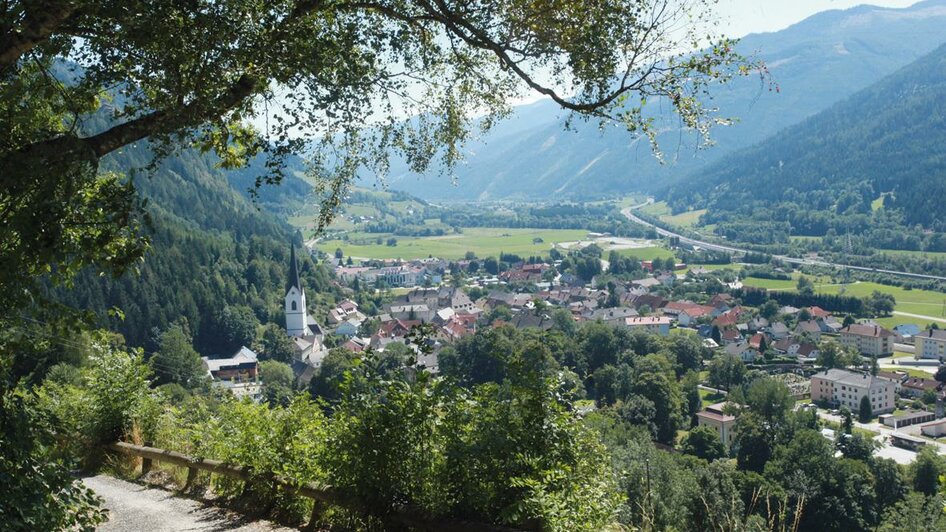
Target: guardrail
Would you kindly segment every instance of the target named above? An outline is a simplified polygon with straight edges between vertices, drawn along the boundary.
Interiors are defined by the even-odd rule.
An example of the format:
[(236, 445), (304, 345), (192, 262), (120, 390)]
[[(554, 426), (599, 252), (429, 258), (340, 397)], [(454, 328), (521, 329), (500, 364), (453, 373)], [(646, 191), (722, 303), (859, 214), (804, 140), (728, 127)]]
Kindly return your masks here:
[[(316, 501), (306, 529), (312, 528), (316, 523), (322, 507), (319, 503), (325, 503), (357, 510), (358, 504), (333, 488), (311, 484), (302, 485), (277, 475), (257, 472), (248, 467), (226, 463), (218, 460), (192, 457), (174, 451), (122, 442), (118, 442), (107, 445), (108, 450), (142, 458), (142, 474), (149, 472), (154, 460), (189, 469), (184, 489), (188, 489), (196, 479), (199, 470), (244, 481), (265, 479), (272, 483), (275, 487)], [(429, 519), (405, 512), (385, 515), (385, 520), (422, 531), (437, 531), (448, 530), (460, 532), (470, 531), (503, 532), (528, 532), (542, 530), (541, 524), (537, 524), (524, 528), (512, 528), (489, 524), (447, 519)]]

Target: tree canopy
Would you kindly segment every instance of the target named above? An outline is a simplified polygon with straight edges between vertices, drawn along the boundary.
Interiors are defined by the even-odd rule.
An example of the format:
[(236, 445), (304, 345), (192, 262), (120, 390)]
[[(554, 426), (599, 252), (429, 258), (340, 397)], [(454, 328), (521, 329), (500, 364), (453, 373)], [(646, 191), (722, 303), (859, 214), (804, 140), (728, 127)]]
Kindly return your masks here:
[(705, 135), (715, 121), (713, 108), (702, 104), (709, 85), (750, 70), (729, 41), (714, 34), (711, 0), (610, 0), (602, 3), (396, 0), (360, 2), (329, 0), (117, 2), (110, 0), (8, 1), (0, 11), (3, 36), (0, 43), (0, 128), (5, 132), (0, 154), (5, 173), (0, 189), (0, 254), (2, 289), (28, 287), (33, 277), (47, 273), (64, 280), (89, 263), (121, 272), (141, 257), (145, 247), (137, 232), (144, 220), (134, 185), (121, 175), (98, 172), (101, 159), (134, 142), (148, 140), (159, 157), (191, 143), (217, 154), (223, 167), (240, 167), (262, 152), (268, 155), (268, 171), (257, 177), (257, 184), (280, 181), (288, 154), (308, 153), (324, 199), (321, 225), (330, 220), (355, 173), (367, 169), (383, 177), (391, 153), (404, 157), (413, 170), (424, 170), (437, 160), (448, 170), (462, 157), (461, 145), (478, 128), (487, 129), (510, 110), (510, 102), (529, 91), (542, 94), (580, 117), (619, 122), (632, 133), (655, 137), (644, 108), (647, 99), (665, 99), (687, 125)]

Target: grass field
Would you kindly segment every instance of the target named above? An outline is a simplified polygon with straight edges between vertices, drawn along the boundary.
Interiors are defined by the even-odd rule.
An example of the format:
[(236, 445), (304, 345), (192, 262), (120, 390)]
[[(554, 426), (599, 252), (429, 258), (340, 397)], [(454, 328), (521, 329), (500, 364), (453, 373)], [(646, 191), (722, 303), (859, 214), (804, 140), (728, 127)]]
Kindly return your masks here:
[(658, 217), (660, 220), (675, 227), (690, 229), (697, 227), (700, 216), (706, 212), (706, 209), (685, 212), (673, 215), (670, 208), (666, 202), (661, 201), (643, 207), (640, 211), (650, 215)]
[(644, 247), (646, 248), (626, 249), (618, 250), (619, 254), (626, 257), (635, 257), (641, 260), (652, 260), (656, 258), (664, 259), (673, 256), (673, 252), (668, 249), (660, 247)]
[[(382, 241), (381, 246), (374, 243), (360, 245), (338, 240), (321, 241), (317, 247), (331, 254), (337, 248), (341, 248), (346, 256), (373, 259), (396, 258), (411, 259), (431, 256), (448, 259), (462, 259), (468, 250), (480, 257), (497, 256), (502, 252), (516, 254), (525, 257), (532, 255), (546, 255), (554, 243), (580, 240), (587, 235), (587, 231), (575, 230), (523, 229), (503, 228), (465, 228), (462, 234), (454, 234), (437, 237), (397, 237), (397, 246), (387, 246), (385, 242), (392, 235), (384, 234), (371, 234), (355, 233), (350, 236), (355, 240), (366, 237), (373, 239), (380, 237)], [(539, 244), (532, 241), (537, 238), (543, 239)]]
[[(874, 291), (893, 295), (896, 301), (895, 311), (942, 319), (946, 319), (943, 312), (946, 299), (946, 293), (918, 289), (908, 290), (898, 287), (869, 282), (859, 282), (848, 284), (824, 284), (825, 279), (815, 279), (815, 288), (818, 293), (831, 294), (838, 294), (856, 297), (867, 297)], [(766, 288), (772, 290), (794, 290), (797, 284), (797, 280), (788, 281), (752, 278), (747, 278), (742, 281), (747, 286)], [(886, 327), (891, 328), (904, 323), (911, 323), (925, 326), (929, 320), (907, 316), (895, 316), (877, 319), (878, 323)]]
[[(842, 285), (816, 286), (817, 292), (832, 294), (841, 294), (850, 296), (863, 297), (869, 296), (873, 291), (892, 294), (896, 300), (896, 311), (934, 317), (943, 318), (943, 307), (946, 300), (946, 293), (917, 289), (911, 290), (868, 282), (860, 282), (855, 284)], [(915, 319), (910, 323), (916, 323)]]
[(797, 280), (789, 280), (767, 279), (749, 277), (742, 280), (745, 286), (764, 288), (770, 290), (794, 290), (797, 285)]
[(701, 398), (703, 408), (720, 402), (725, 400), (726, 396), (722, 394), (718, 394), (710, 391), (709, 390), (699, 389), (698, 392)]

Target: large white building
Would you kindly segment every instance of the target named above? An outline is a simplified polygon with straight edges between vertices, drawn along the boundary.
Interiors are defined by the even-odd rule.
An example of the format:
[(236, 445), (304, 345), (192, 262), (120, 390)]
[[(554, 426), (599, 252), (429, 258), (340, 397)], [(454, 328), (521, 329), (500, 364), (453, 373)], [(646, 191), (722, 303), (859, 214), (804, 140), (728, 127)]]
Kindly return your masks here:
[(874, 324), (852, 324), (840, 330), (840, 344), (856, 349), (860, 353), (869, 356), (881, 357), (892, 355), (896, 333)]
[(869, 374), (858, 373), (840, 369), (830, 369), (815, 374), (811, 378), (810, 392), (812, 402), (825, 402), (837, 407), (845, 406), (853, 412), (858, 412), (863, 396), (869, 397), (873, 415), (891, 412), (895, 410), (895, 396), (896, 384), (887, 379), (876, 377)]
[(915, 344), (915, 359), (925, 359), (946, 360), (946, 330), (934, 329), (930, 329), (913, 336)]

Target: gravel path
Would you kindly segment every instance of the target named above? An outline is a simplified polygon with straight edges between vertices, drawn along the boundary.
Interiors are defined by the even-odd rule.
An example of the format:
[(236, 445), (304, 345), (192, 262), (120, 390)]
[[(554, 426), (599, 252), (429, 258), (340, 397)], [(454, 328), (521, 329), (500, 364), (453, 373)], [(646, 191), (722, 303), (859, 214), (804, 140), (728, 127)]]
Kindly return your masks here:
[(220, 531), (263, 532), (296, 530), (277, 526), (264, 521), (251, 521), (240, 515), (190, 499), (175, 496), (173, 492), (129, 482), (103, 475), (83, 479), (84, 483), (105, 500), (104, 506), (109, 510), (110, 520), (99, 527), (100, 532), (133, 532)]

